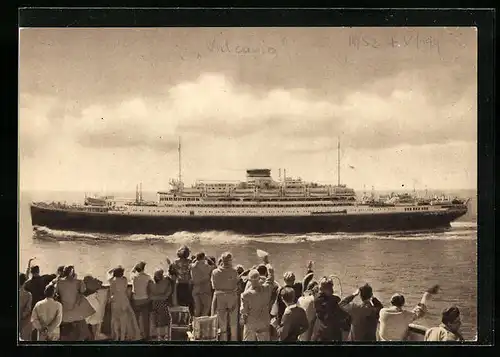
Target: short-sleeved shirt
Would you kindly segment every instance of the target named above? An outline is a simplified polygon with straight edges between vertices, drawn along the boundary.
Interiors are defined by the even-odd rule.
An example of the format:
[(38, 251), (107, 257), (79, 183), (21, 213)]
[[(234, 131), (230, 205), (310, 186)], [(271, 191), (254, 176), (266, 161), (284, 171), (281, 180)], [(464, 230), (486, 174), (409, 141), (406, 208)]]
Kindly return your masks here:
[(177, 259), (173, 263), (177, 273), (177, 281), (180, 283), (189, 283), (191, 280), (191, 261), (187, 259)]

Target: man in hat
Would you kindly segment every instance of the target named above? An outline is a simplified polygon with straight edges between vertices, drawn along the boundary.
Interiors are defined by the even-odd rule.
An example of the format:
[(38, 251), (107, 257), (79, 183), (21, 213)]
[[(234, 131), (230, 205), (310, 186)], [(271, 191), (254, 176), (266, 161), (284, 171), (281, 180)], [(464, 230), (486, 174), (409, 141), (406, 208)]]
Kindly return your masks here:
[[(238, 296), (237, 292), (238, 284), (238, 275), (232, 264), (232, 253), (226, 252), (220, 257), (221, 263), (216, 269), (212, 271), (211, 281), (214, 292), (212, 307), (212, 315), (217, 314), (221, 333), (220, 339), (223, 341), (229, 340), (228, 331), (230, 333), (230, 341), (237, 341), (238, 321)], [(229, 323), (229, 331), (228, 330)]]
[(453, 306), (443, 310), (441, 323), (438, 327), (434, 327), (427, 330), (425, 334), (424, 341), (458, 341), (462, 342), (464, 339), (459, 330), (461, 326), (460, 312), (457, 306)]
[(427, 299), (432, 295), (438, 293), (439, 286), (435, 285), (427, 290), (423, 295), (420, 301), (412, 311), (406, 310), (404, 309), (405, 299), (403, 295), (398, 293), (394, 294), (391, 299), (391, 307), (380, 309), (379, 320), (379, 340), (384, 341), (401, 341), (406, 339), (408, 331), (409, 324), (424, 316), (427, 310)]
[(150, 333), (150, 323), (151, 303), (149, 294), (153, 281), (150, 275), (146, 274), (144, 270), (146, 265), (146, 262), (139, 262), (132, 271), (133, 275), (132, 282), (132, 297), (133, 307), (141, 332), (142, 338), (149, 341)]
[(243, 341), (270, 341), (270, 318), (269, 309), (270, 301), (274, 285), (274, 269), (269, 265), (267, 266), (268, 276), (264, 282), (261, 281), (261, 276), (257, 270), (251, 270), (248, 275), (248, 279), (250, 283), (250, 287), (244, 291), (241, 297), (241, 304), (240, 311), (241, 315), (240, 320), (244, 327), (243, 334)]

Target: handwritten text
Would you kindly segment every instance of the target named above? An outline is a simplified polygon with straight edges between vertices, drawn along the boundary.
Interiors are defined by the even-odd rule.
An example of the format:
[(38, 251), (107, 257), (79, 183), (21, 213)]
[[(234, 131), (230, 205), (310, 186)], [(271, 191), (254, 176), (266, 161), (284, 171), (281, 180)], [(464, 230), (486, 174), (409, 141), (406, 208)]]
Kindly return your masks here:
[(434, 50), (440, 53), (440, 47), (439, 40), (431, 36), (422, 36), (418, 34), (410, 35), (394, 36), (382, 39), (368, 35), (349, 35), (349, 47), (353, 47), (357, 49), (366, 48), (380, 49), (381, 48), (409, 48), (411, 47), (418, 50)]
[(222, 42), (217, 43), (215, 39), (208, 43), (207, 47), (210, 52), (224, 53), (238, 55), (268, 55), (275, 56), (277, 52), (275, 48), (270, 46), (265, 46), (263, 45), (258, 47), (246, 45), (232, 45), (226, 40)]

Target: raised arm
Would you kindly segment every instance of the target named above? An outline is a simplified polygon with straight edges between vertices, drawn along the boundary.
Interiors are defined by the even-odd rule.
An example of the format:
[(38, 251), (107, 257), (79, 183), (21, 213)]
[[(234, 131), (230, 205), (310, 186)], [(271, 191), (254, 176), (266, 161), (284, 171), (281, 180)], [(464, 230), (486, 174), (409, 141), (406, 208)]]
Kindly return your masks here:
[(27, 268), (26, 271), (26, 275), (29, 279), (31, 267), (31, 262), (36, 258), (30, 258), (28, 262)]
[(274, 270), (274, 269), (269, 263), (265, 266), (267, 267), (268, 275), (266, 279), (266, 283), (273, 285), (275, 281)]
[(355, 297), (359, 295), (359, 289), (357, 289), (354, 293), (347, 296), (343, 299), (340, 301), (339, 306), (343, 308), (348, 308), (349, 304), (353, 301)]
[(426, 314), (427, 310), (427, 302), (428, 298), (435, 294), (437, 294), (439, 290), (439, 285), (435, 285), (425, 291), (420, 301), (415, 307), (412, 312), (413, 312), (413, 320), (416, 320), (422, 317)]
[(374, 307), (377, 311), (378, 314), (383, 307), (383, 305), (380, 300), (379, 300), (375, 297), (373, 295), (372, 299), (372, 303)]

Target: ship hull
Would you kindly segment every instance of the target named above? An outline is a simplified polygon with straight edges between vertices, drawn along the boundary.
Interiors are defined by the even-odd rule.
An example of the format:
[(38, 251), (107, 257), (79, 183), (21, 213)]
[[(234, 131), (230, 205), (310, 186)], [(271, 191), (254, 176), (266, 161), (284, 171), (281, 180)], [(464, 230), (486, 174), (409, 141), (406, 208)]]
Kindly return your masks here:
[(122, 234), (151, 234), (168, 235), (183, 231), (194, 232), (217, 231), (229, 231), (245, 234), (261, 234), (286, 233), (290, 234), (313, 233), (407, 231), (445, 229), (450, 227), (450, 222), (465, 214), (467, 209), (456, 209), (436, 213), (436, 212), (366, 214), (340, 214), (297, 216), (172, 216), (127, 215), (83, 212), (48, 208), (31, 205), (32, 226), (42, 226), (52, 229), (85, 232), (96, 232)]

